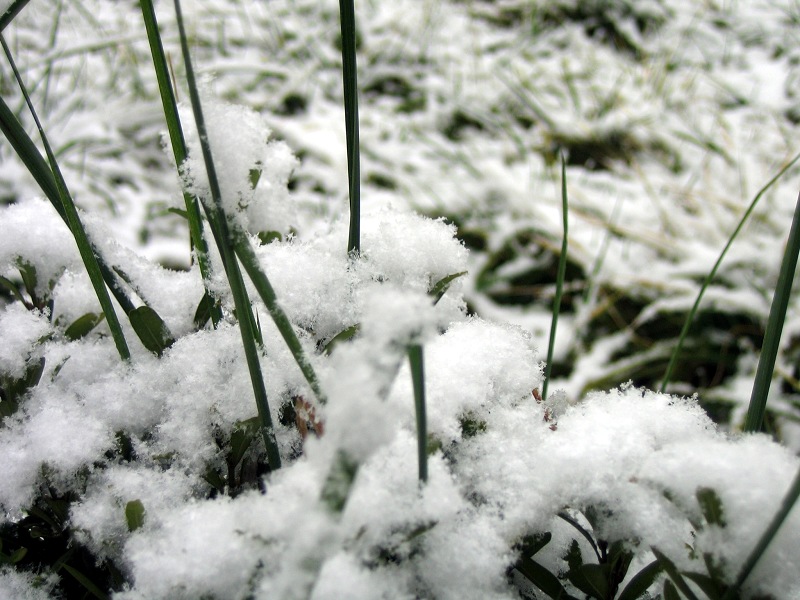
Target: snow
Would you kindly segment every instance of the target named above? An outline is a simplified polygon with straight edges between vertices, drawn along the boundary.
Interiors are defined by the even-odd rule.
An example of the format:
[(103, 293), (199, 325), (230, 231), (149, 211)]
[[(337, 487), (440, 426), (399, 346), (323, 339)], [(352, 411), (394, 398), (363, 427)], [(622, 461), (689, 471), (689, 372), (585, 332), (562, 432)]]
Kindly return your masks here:
[[(92, 0), (78, 6), (30, 3), (7, 31), (26, 79), (47, 82), (33, 92), (92, 240), (138, 305), (146, 303), (162, 317), (177, 341), (158, 358), (145, 349), (122, 317), (133, 358), (120, 362), (105, 322), (77, 341), (63, 335), (68, 324), (99, 308), (68, 230), (5, 145), (0, 146), (0, 275), (17, 283), (26, 264), (37, 270), (35, 295), (53, 308), (27, 308), (7, 294), (0, 299), (0, 379), (5, 390), (40, 363), (42, 374), (0, 426), (0, 527), (11, 532), (46, 494), (74, 494), (68, 512), (69, 539), (125, 578), (112, 597), (124, 600), (191, 598), (518, 598), (526, 583), (512, 572), (524, 537), (550, 531), (554, 538), (534, 559), (557, 575), (566, 572), (565, 552), (576, 538), (585, 559), (594, 555), (586, 540), (557, 515), (567, 512), (600, 539), (624, 541), (635, 557), (626, 582), (660, 550), (682, 570), (706, 573), (706, 553), (732, 582), (800, 468), (797, 397), (788, 384), (796, 375), (799, 300), (792, 298), (778, 369), (787, 383), (773, 386), (769, 402), (782, 440), (739, 432), (759, 354), (751, 331), (766, 319), (796, 195), (796, 166), (764, 196), (707, 291), (703, 308), (717, 319), (699, 335), (735, 347), (735, 366), (720, 385), (695, 393), (690, 381), (673, 382), (689, 396), (659, 394), (619, 377), (652, 368), (675, 341), (657, 330), (685, 313), (754, 195), (797, 151), (797, 5), (783, 0), (698, 5), (690, 0), (629, 2), (401, 0), (358, 4), (363, 192), (361, 254), (348, 256), (347, 180), (336, 1), (186, 2), (186, 15), (226, 216), (247, 235), (328, 397), (316, 398), (252, 286), (247, 287), (264, 341), (259, 356), (283, 468), (267, 473), (260, 435), (232, 466), (232, 439), (257, 413), (224, 269), (212, 243), (210, 288), (224, 310), (220, 327), (197, 328), (192, 318), (205, 290), (187, 240), (181, 186), (209, 201), (208, 180), (190, 110), (181, 106), (190, 157), (176, 175), (137, 7)], [(800, 597), (800, 512), (794, 510), (747, 581), (746, 596)], [(558, 334), (549, 398), (540, 400), (554, 281), (538, 279), (557, 255), (562, 235), (559, 153), (568, 159), (571, 280)], [(59, 583), (47, 564), (0, 569), (0, 597), (57, 597)], [(418, 482), (415, 404), (407, 353), (410, 344), (424, 347), (429, 481)], [(342, 456), (357, 466), (342, 510), (332, 509), (321, 497)], [(173, 16), (165, 5), (158, 14), (185, 104)], [(728, 423), (713, 423), (700, 402), (722, 397), (733, 414)], [(726, 524), (708, 523), (697, 496), (712, 489)], [(142, 526), (131, 532), (124, 508), (137, 499), (146, 510)], [(302, 434), (290, 409), (305, 404), (317, 434)], [(437, 303), (430, 294), (437, 282), (462, 272)], [(337, 335), (355, 326), (354, 337), (323, 350)], [(506, 305), (497, 298), (528, 294), (530, 302)], [(262, 245), (258, 233), (280, 234)], [(458, 237), (479, 239), (470, 250)]]

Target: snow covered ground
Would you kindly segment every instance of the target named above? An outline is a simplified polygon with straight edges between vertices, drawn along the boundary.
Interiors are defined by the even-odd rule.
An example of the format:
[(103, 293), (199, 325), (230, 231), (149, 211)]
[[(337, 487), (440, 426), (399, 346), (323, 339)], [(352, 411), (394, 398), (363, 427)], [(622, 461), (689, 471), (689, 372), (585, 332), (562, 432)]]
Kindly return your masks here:
[[(36, 266), (40, 296), (53, 296), (51, 315), (27, 310), (8, 296), (0, 301), (0, 373), (6, 382), (23, 380), (44, 359), (40, 380), (0, 428), (0, 499), (5, 553), (37, 509), (48, 516), (54, 537), (80, 541), (82, 554), (64, 562), (87, 571), (122, 598), (512, 598), (541, 596), (514, 570), (525, 538), (550, 531), (553, 539), (534, 557), (576, 593), (566, 556), (574, 539), (588, 563), (593, 547), (557, 514), (567, 510), (599, 539), (624, 542), (633, 559), (625, 583), (660, 550), (682, 570), (710, 573), (712, 564), (730, 583), (772, 515), (798, 466), (800, 307), (792, 300), (771, 398), (769, 426), (784, 446), (761, 436), (732, 436), (722, 431), (741, 424), (800, 181), (800, 169), (793, 167), (765, 193), (708, 292), (670, 390), (698, 400), (655, 394), (680, 327), (704, 279), (756, 193), (799, 152), (800, 5), (790, 0), (738, 2), (557, 0), (377, 0), (357, 2), (364, 223), (362, 259), (347, 259), (347, 185), (338, 3), (332, 0), (199, 1), (184, 6), (194, 56), (212, 115), (212, 140), (234, 191), (258, 161), (265, 167), (252, 198), (236, 192), (251, 232), (278, 231), (283, 238), (256, 250), (331, 399), (318, 410), (327, 433), (304, 441), (286, 412), (296, 396), (313, 397), (260, 301), (254, 301), (264, 335), (263, 371), (285, 467), (263, 480), (264, 451), (254, 442), (231, 467), (232, 446), (256, 411), (221, 267), (214, 286), (229, 316), (221, 329), (195, 331), (193, 316), (204, 290), (188, 246), (179, 181), (161, 139), (165, 128), (138, 4), (89, 0), (64, 3), (32, 2), (5, 32), (95, 243), (179, 338), (161, 359), (151, 355), (125, 323), (134, 358), (121, 364), (103, 323), (79, 341), (66, 338), (66, 326), (98, 308), (69, 234), (5, 141), (0, 151), (0, 275), (17, 280), (19, 260)], [(794, 514), (748, 581), (748, 593), (800, 598), (800, 516)], [(569, 263), (549, 399), (538, 402), (562, 235), (560, 158), (566, 156), (569, 197)], [(418, 487), (413, 394), (403, 348), (418, 341), (426, 346), (430, 481)], [(55, 578), (7, 569), (0, 571), (0, 591), (12, 597), (48, 597), (76, 578), (63, 570)], [(332, 512), (319, 498), (342, 451), (360, 465), (343, 513)], [(181, 99), (187, 100), (173, 9), (166, 1), (156, 6)], [(0, 71), (1, 96), (28, 122), (9, 68)], [(434, 307), (426, 293), (437, 280), (467, 270)], [(358, 323), (360, 334), (328, 355), (317, 351), (336, 334)], [(125, 509), (144, 506), (143, 525), (133, 528)], [(709, 518), (708, 497), (721, 501), (723, 521)], [(663, 590), (662, 574), (650, 592)]]

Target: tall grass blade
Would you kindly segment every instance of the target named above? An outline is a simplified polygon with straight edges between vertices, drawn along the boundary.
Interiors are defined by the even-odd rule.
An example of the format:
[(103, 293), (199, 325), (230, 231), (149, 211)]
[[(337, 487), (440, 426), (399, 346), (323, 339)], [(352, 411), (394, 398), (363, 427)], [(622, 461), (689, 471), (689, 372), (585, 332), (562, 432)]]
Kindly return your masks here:
[[(26, 167), (67, 226), (69, 227), (69, 222), (61, 201), (55, 179), (52, 172), (36, 147), (4, 100), (0, 97), (0, 129), (11, 145), (14, 151)], [(103, 279), (126, 314), (135, 308), (133, 303), (123, 290), (112, 270), (105, 263), (99, 253), (95, 251)]]
[(763, 195), (779, 180), (782, 175), (800, 159), (799, 153), (760, 189), (743, 215), (711, 270), (704, 281), (692, 308), (689, 313), (680, 332), (677, 343), (673, 351), (659, 391), (664, 393), (671, 377), (689, 330), (696, 314), (704, 294), (717, 272), (728, 251)]
[(204, 207), (207, 212), (216, 216), (210, 217), (233, 296), (243, 345), (258, 412), (269, 465), (272, 470), (280, 468), (281, 462), (259, 360), (250, 302), (238, 264), (235, 257), (227, 224), (222, 207), (221, 193), (212, 156), (196, 82), (191, 62), (186, 34), (179, 0), (174, 0), (177, 21), (192, 109), (196, 123), (201, 144), (202, 153), (208, 176), (213, 205)]
[(4, 13), (0, 17), (0, 32), (2, 32), (13, 20), (24, 7), (28, 4), (29, 0), (14, 0), (6, 9)]
[(739, 591), (775, 536), (800, 496), (800, 469), (783, 499), (779, 509), (743, 565), (734, 583), (723, 596), (723, 600), (733, 600), (739, 597)]
[[(181, 126), (175, 97), (152, 0), (141, 0), (140, 2), (157, 79), (161, 100), (174, 156), (177, 166), (182, 165), (187, 156), (185, 140)], [(190, 194), (183, 192), (189, 226), (192, 246), (195, 250), (200, 271), (205, 284), (210, 278), (211, 272), (206, 241), (203, 235), (202, 219), (198, 202)], [(221, 307), (215, 302), (211, 302), (211, 310), (210, 314), (213, 325), (217, 326), (222, 317)], [(206, 284), (206, 298), (211, 298)]]
[(317, 397), (318, 401), (324, 404), (326, 400), (318, 379), (287, 316), (279, 304), (275, 293), (266, 274), (263, 270), (249, 240), (244, 232), (238, 231), (233, 233), (236, 256), (239, 258), (253, 284), (266, 306), (269, 313), (305, 378)]
[(354, 4), (353, 0), (340, 0), (340, 14), (342, 45), (344, 100), (348, 169), (348, 174), (350, 209), (350, 221), (348, 245), (348, 252), (354, 255), (360, 254), (360, 161), (356, 53), (356, 32)]
[(769, 315), (747, 415), (743, 431), (759, 431), (762, 426), (768, 395), (780, 342), (781, 335), (791, 294), (792, 285), (800, 251), (800, 194), (796, 206), (787, 244), (780, 269), (779, 276)]
[(414, 392), (417, 433), (418, 465), (418, 475), (421, 483), (427, 482), (428, 478), (427, 449), (427, 426), (425, 392), (424, 363), (423, 347), (419, 344), (414, 344), (408, 347), (408, 354)]
[(541, 393), (542, 400), (546, 400), (549, 383), (553, 357), (557, 325), (563, 291), (563, 283), (565, 279), (568, 244), (568, 201), (566, 175), (566, 165), (565, 158), (562, 153), (561, 160), (561, 180), (563, 227), (563, 237), (557, 275), (556, 288), (549, 339), (542, 394)]
[(130, 354), (121, 326), (110, 298), (100, 268), (66, 184), (46, 135), (40, 122), (9, 48), (4, 37), (0, 33), (0, 42), (2, 46), (41, 137), (50, 165), (58, 193), (59, 200), (67, 219), (68, 224), (77, 244), (79, 252), (105, 316), (118, 352), (123, 360), (129, 360)]

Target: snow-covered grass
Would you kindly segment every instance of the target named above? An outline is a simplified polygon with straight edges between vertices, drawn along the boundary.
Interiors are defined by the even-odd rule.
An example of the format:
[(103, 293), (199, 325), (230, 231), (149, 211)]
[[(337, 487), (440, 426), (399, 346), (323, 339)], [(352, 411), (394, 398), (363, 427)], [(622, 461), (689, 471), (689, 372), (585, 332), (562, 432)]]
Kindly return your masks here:
[[(400, 0), (357, 3), (362, 191), (359, 253), (353, 253), (343, 104), (339, 5), (331, 0), (185, 3), (184, 10), (208, 134), (199, 136), (189, 104), (174, 11), (169, 2), (156, 7), (177, 89), (189, 157), (177, 169), (165, 122), (140, 7), (95, 1), (31, 4), (4, 30), (97, 253), (119, 285), (121, 328), (132, 358), (121, 360), (69, 230), (29, 176), (9, 143), (1, 144), (0, 272), (6, 293), (0, 300), (0, 507), (0, 595), (11, 597), (222, 598), (475, 598), (800, 597), (800, 514), (792, 510), (749, 574), (754, 549), (797, 479), (797, 303), (790, 298), (766, 420), (780, 443), (763, 434), (740, 433), (796, 194), (798, 171), (793, 166), (763, 194), (707, 290), (667, 394), (656, 393), (681, 326), (714, 263), (758, 190), (796, 155), (796, 4), (778, 0), (716, 6), (684, 1), (584, 2)], [(541, 400), (544, 367), (537, 349), (546, 345), (560, 257), (565, 288), (548, 394)], [(206, 272), (195, 229), (191, 255), (184, 194), (208, 203)], [(562, 249), (560, 151), (567, 157), (569, 254)], [(23, 123), (29, 122), (16, 85), (3, 69), (0, 93)], [(218, 175), (217, 193), (201, 146), (207, 137)], [(249, 276), (240, 290), (230, 269), (239, 260)]]

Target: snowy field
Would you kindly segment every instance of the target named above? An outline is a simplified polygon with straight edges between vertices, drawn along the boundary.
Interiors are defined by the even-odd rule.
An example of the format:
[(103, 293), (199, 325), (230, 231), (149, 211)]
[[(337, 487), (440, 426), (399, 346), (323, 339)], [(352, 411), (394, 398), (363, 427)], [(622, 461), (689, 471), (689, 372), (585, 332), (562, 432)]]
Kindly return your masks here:
[[(790, 301), (762, 436), (740, 434), (800, 183), (800, 166), (792, 166), (763, 193), (706, 293), (666, 392), (657, 394), (679, 332), (702, 284), (754, 198), (800, 151), (800, 5), (794, 0), (365, 0), (356, 2), (362, 187), (362, 255), (348, 258), (348, 187), (338, 3), (333, 0), (186, 0), (183, 10), (227, 210), (234, 224), (245, 229), (329, 401), (315, 397), (253, 286), (249, 289), (263, 342), (259, 358), (283, 468), (269, 470), (230, 289), (216, 249), (207, 285), (225, 313), (219, 327), (195, 324), (204, 283), (191, 252), (181, 184), (171, 153), (139, 2), (35, 0), (3, 31), (93, 242), (134, 299), (159, 313), (175, 342), (159, 356), (147, 350), (119, 311), (132, 358), (120, 361), (106, 320), (77, 334), (73, 323), (101, 311), (71, 234), (5, 138), (0, 143), (0, 478), (0, 597), (403, 599), (582, 598), (719, 598), (732, 585), (800, 467), (800, 302)], [(744, 584), (741, 598), (800, 598), (800, 515), (794, 511)], [(183, 189), (208, 196), (208, 182), (192, 117), (172, 2), (155, 5), (190, 147)], [(540, 399), (562, 241), (561, 154), (568, 188), (568, 261), (548, 397)], [(419, 483), (415, 400), (406, 349), (424, 347), (427, 414), (428, 481)], [(4, 58), (0, 94), (38, 143), (18, 86)], [(430, 296), (436, 283), (461, 272), (437, 303)], [(352, 340), (328, 344), (357, 325)], [(332, 486), (343, 503), (330, 502)]]

